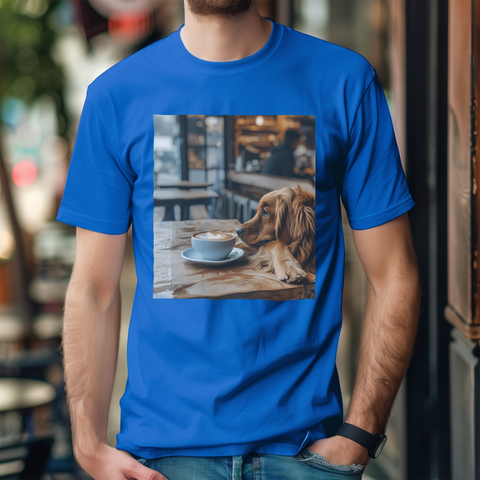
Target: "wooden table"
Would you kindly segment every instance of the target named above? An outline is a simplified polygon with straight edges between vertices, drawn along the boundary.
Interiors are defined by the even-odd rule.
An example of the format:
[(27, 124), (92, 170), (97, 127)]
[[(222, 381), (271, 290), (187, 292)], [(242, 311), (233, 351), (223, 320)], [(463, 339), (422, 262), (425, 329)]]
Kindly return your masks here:
[(162, 188), (154, 190), (154, 207), (163, 206), (167, 209), (179, 204), (181, 208), (181, 220), (188, 220), (189, 216), (189, 207), (192, 205), (201, 205), (212, 206), (211, 216), (213, 217), (213, 212), (215, 208), (215, 202), (219, 195), (214, 190), (194, 191), (179, 190), (170, 188)]
[(277, 300), (315, 299), (315, 275), (310, 273), (299, 283), (289, 283), (278, 280), (275, 274), (267, 273), (254, 269), (247, 254), (235, 261), (224, 265), (213, 265), (196, 263), (185, 259), (180, 255), (182, 251), (191, 247), (191, 234), (206, 230), (236, 233), (236, 228), (242, 224), (236, 219), (208, 219), (173, 222), (167, 221), (157, 222), (154, 226), (154, 275), (153, 298), (195, 298), (226, 299), (235, 298)]
[(192, 182), (185, 180), (174, 182), (157, 183), (155, 187), (166, 188), (177, 188), (181, 189), (202, 188), (206, 188), (213, 185), (213, 183), (205, 182)]

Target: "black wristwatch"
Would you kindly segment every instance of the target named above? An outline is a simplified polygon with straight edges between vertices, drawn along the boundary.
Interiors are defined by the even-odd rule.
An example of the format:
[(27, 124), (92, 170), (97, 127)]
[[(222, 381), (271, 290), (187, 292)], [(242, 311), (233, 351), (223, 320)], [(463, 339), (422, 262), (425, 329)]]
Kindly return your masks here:
[(385, 434), (379, 434), (375, 435), (349, 423), (343, 423), (336, 435), (343, 436), (352, 440), (367, 448), (370, 457), (375, 459), (379, 456), (386, 442), (387, 438)]

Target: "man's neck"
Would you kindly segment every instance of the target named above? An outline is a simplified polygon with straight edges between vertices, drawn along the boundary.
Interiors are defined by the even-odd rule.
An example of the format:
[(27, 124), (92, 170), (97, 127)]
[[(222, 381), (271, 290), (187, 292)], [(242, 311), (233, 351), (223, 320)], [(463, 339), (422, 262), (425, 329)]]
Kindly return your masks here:
[(215, 18), (211, 17), (199, 18), (194, 16), (187, 8), (185, 12), (185, 24), (180, 31), (180, 37), (185, 47), (191, 54), (200, 59), (215, 62), (224, 62), (238, 60), (253, 55), (267, 43), (273, 27), (271, 21), (261, 16), (258, 11), (256, 5), (252, 6), (244, 15), (233, 18)]

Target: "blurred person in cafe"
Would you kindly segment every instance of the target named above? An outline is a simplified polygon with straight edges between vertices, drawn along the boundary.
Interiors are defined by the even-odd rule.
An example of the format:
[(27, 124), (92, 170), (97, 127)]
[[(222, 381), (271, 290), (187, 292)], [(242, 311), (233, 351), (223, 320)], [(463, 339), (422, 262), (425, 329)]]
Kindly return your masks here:
[(310, 180), (313, 176), (313, 169), (303, 169), (301, 172), (296, 165), (296, 159), (294, 152), (301, 143), (302, 137), (300, 133), (293, 129), (288, 129), (285, 133), (284, 142), (272, 147), (270, 151), (270, 155), (264, 162), (261, 169), (261, 173), (289, 177), (309, 178)]

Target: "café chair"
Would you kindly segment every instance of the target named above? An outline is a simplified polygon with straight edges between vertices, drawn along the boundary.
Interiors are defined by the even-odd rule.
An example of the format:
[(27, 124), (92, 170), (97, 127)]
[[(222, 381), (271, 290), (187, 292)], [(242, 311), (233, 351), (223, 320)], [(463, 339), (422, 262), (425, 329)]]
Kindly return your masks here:
[(215, 205), (215, 208), (213, 218), (221, 219), (225, 219), (226, 211), (226, 206), (227, 206), (225, 194), (224, 193), (220, 193)]
[(248, 214), (246, 219), (244, 223), (249, 220), (253, 218), (255, 216), (257, 212), (257, 208), (259, 203), (259, 201), (251, 199), (250, 198), (248, 205)]
[(248, 216), (248, 206), (250, 198), (238, 194), (234, 194), (235, 210), (235, 217), (241, 224), (245, 223)]
[(48, 437), (35, 438), (4, 445), (0, 444), (0, 480), (40, 480), (45, 471), (54, 440), (53, 436), (46, 436)]

